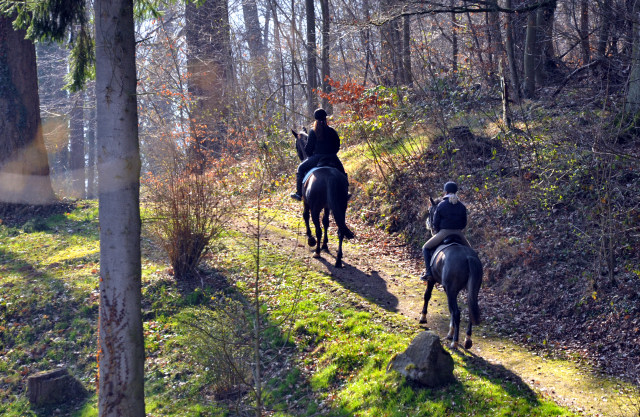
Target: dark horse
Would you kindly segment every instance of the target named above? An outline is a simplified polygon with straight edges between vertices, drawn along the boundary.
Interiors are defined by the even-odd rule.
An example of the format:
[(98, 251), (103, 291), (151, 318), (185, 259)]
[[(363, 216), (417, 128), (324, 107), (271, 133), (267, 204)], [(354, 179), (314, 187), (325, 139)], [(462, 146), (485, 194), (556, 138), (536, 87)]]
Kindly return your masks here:
[[(457, 301), (457, 295), (466, 286), (468, 293), (468, 303), (470, 319), (464, 345), (465, 350), (471, 348), (472, 344), (471, 336), (472, 332), (472, 324), (480, 324), (480, 312), (478, 304), (478, 295), (482, 280), (483, 270), (481, 262), (476, 252), (466, 245), (455, 243), (436, 253), (432, 268), (433, 278), (427, 282), (427, 288), (424, 295), (424, 305), (419, 323), (426, 323), (427, 308), (435, 282), (440, 283), (443, 287), (447, 296), (449, 311), (451, 316), (449, 332), (447, 338), (452, 340), (451, 348), (457, 348), (459, 336), (460, 312)], [(431, 205), (427, 222), (427, 226), (433, 234), (433, 217), (439, 201), (435, 201), (430, 197)], [(446, 244), (453, 241), (454, 236), (448, 236), (443, 243)]]
[[(350, 239), (355, 236), (346, 225), (346, 212), (348, 200), (348, 181), (346, 176), (336, 168), (324, 166), (312, 171), (303, 185), (302, 196), (304, 208), (303, 215), (305, 222), (309, 246), (316, 246), (314, 257), (319, 258), (321, 250), (328, 251), (328, 238), (329, 216), (331, 212), (338, 227), (339, 243), (335, 266), (342, 267), (342, 244), (344, 238)], [(291, 130), (296, 139), (296, 150), (301, 161), (307, 158), (304, 148), (307, 140), (307, 135), (304, 131), (299, 133)], [(313, 222), (316, 234), (315, 239), (312, 235), (309, 223), (310, 217)], [(324, 239), (323, 230), (320, 226), (320, 213), (323, 209), (322, 225), (324, 229)]]

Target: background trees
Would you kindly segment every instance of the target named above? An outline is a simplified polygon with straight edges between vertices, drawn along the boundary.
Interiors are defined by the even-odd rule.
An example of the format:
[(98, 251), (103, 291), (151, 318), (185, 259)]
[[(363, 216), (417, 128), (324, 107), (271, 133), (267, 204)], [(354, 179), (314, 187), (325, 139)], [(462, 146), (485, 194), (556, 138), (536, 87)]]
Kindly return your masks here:
[[(144, 121), (148, 111), (162, 118), (143, 126), (143, 163), (151, 162), (156, 146), (146, 147), (146, 134), (157, 137), (160, 131), (171, 126), (193, 138), (190, 148), (194, 165), (203, 166), (203, 160), (231, 147), (237, 153), (251, 130), (263, 131), (270, 126), (284, 127), (310, 121), (311, 111), (319, 105), (331, 106), (327, 100), (318, 103), (317, 91), (331, 91), (329, 79), (359, 82), (369, 89), (381, 84), (388, 87), (411, 86), (411, 94), (429, 88), (434, 81), (446, 79), (461, 87), (476, 85), (487, 96), (497, 97), (499, 62), (504, 61), (503, 71), (511, 88), (511, 99), (518, 101), (522, 90), (527, 98), (538, 99), (539, 92), (566, 81), (570, 83), (584, 82), (595, 91), (628, 90), (626, 111), (635, 113), (636, 77), (631, 76), (637, 62), (633, 54), (638, 37), (634, 25), (635, 9), (631, 1), (611, 0), (598, 2), (543, 0), (392, 2), (381, 0), (291, 2), (287, 0), (249, 0), (236, 3), (223, 0), (169, 4), (143, 18), (138, 25), (138, 71), (142, 74), (140, 87), (145, 91), (141, 116)], [(44, 130), (56, 191), (64, 195), (84, 195), (93, 179), (88, 179), (92, 147), (88, 145), (91, 100), (74, 107), (80, 100), (59, 92), (63, 74), (80, 75), (83, 67), (73, 65), (82, 54), (56, 59), (69, 67), (64, 71), (46, 71), (55, 56), (50, 46), (39, 46), (41, 96), (45, 98), (45, 119), (66, 124), (65, 128)], [(163, 66), (171, 71), (162, 73), (149, 66), (167, 52)], [(81, 40), (86, 31), (78, 30), (72, 39)], [(87, 113), (80, 123), (80, 106)], [(53, 112), (51, 102), (59, 103)]]

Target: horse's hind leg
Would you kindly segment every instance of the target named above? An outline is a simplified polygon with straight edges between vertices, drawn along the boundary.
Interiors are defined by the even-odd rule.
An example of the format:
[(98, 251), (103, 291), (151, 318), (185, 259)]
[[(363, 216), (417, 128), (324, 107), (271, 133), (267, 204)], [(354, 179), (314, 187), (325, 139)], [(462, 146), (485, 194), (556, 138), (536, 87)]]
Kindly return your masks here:
[(344, 237), (344, 235), (340, 230), (338, 233), (339, 240), (338, 249), (336, 257), (335, 267), (340, 268), (343, 266), (342, 261), (343, 252), (342, 251), (342, 245)]
[(304, 205), (303, 218), (305, 222), (306, 229), (306, 233), (308, 240), (308, 245), (312, 247), (313, 246), (315, 246), (316, 242), (315, 238), (312, 235), (309, 222), (310, 218), (310, 211), (309, 207), (305, 201)]
[(330, 212), (327, 208), (326, 210), (325, 208), (322, 220), (323, 229), (324, 233), (323, 241), (321, 249), (327, 251), (328, 253), (328, 230), (330, 221), (330, 217), (329, 216)]
[(322, 233), (323, 233), (320, 223), (320, 221), (319, 217), (320, 213), (318, 212), (314, 212), (310, 214), (315, 228), (317, 243), (314, 255), (312, 255), (316, 258), (320, 258)]
[(468, 350), (469, 349), (472, 347), (473, 343), (471, 338), (472, 332), (472, 322), (470, 318), (467, 331), (464, 344), (464, 348)]
[(427, 282), (427, 288), (424, 295), (424, 303), (419, 322), (420, 324), (424, 324), (427, 323), (427, 312), (428, 304), (430, 300), (435, 283), (432, 279)]
[(447, 337), (448, 339), (452, 339), (451, 348), (456, 349), (458, 346), (459, 335), (460, 315), (460, 311), (457, 302), (457, 293), (453, 293), (453, 291), (446, 289), (447, 296), (449, 309), (451, 316), (450, 326), (449, 333)]

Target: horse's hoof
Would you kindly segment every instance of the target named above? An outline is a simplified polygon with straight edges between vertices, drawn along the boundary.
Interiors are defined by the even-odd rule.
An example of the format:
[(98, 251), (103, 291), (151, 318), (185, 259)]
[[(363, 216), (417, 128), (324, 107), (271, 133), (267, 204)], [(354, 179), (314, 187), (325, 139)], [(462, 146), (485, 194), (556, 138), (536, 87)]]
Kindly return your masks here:
[(458, 347), (458, 342), (452, 342), (450, 346), (452, 350), (453, 349), (457, 349)]
[(323, 245), (321, 249), (327, 252), (329, 252), (328, 246), (327, 245)]
[(321, 257), (320, 253), (315, 253), (314, 251), (313, 258), (321, 258)]
[(342, 262), (336, 262), (334, 266), (337, 268), (342, 268), (343, 266)]
[(426, 324), (427, 322), (427, 318), (425, 314), (421, 315), (419, 320), (419, 324)]
[(315, 238), (308, 238), (308, 245), (312, 247), (316, 245), (316, 241)]
[(471, 348), (473, 344), (473, 343), (471, 339), (466, 339), (464, 344), (464, 348), (467, 350)]

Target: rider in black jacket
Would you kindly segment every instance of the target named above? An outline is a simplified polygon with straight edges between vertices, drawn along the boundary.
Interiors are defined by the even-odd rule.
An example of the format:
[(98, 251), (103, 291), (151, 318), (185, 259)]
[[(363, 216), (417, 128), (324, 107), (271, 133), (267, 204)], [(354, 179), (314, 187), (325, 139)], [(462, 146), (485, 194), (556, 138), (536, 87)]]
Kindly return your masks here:
[(293, 198), (300, 201), (302, 200), (302, 182), (306, 174), (313, 168), (317, 166), (330, 166), (336, 168), (346, 175), (344, 168), (337, 154), (340, 148), (340, 139), (335, 129), (327, 125), (327, 114), (324, 109), (320, 108), (314, 112), (315, 123), (308, 135), (308, 140), (305, 148), (308, 158), (299, 165), (296, 175), (296, 192), (290, 195)]
[(433, 222), (432, 226), (435, 233), (423, 246), (422, 250), (426, 266), (426, 271), (421, 277), (422, 280), (426, 281), (432, 278), (432, 273), (430, 265), (430, 261), (434, 251), (447, 236), (456, 235), (460, 237), (464, 244), (470, 246), (462, 231), (467, 225), (467, 210), (463, 203), (459, 201), (457, 194), (458, 186), (453, 182), (447, 182), (444, 186), (444, 191), (446, 195), (436, 208), (433, 218)]

